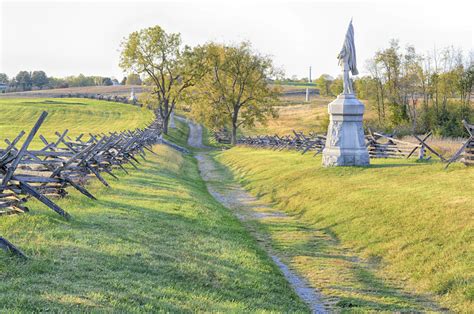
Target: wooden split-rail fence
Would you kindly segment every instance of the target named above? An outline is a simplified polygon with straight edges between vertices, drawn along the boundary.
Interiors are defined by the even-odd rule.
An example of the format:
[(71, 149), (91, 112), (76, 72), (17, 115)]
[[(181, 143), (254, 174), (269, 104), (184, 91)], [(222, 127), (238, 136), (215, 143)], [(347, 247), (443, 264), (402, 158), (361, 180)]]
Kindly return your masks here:
[[(161, 137), (161, 121), (156, 121), (146, 128), (101, 134), (82, 134), (72, 139), (68, 134), (68, 130), (56, 133), (56, 138), (48, 138), (38, 135), (44, 146), (40, 149), (30, 149), (30, 145), (37, 134), (48, 114), (44, 111), (28, 134), (22, 131), (13, 139), (5, 141), (6, 147), (0, 149), (0, 216), (29, 212), (27, 201), (33, 197), (67, 220), (71, 218), (69, 213), (55, 203), (54, 199), (66, 196), (68, 187), (74, 188), (90, 199), (95, 199), (94, 195), (88, 191), (85, 184), (89, 178), (96, 178), (105, 186), (110, 186), (103, 174), (105, 173), (117, 179), (112, 171), (117, 168), (128, 174), (127, 170), (123, 165), (128, 164), (136, 169), (140, 163), (139, 158), (144, 158), (147, 151), (153, 153), (152, 144), (159, 142)], [(0, 236), (0, 248), (20, 256), (25, 256), (22, 252), (7, 240)]]
[(223, 128), (213, 131), (213, 135), (215, 140), (217, 143), (226, 144), (230, 144), (231, 142), (231, 136), (229, 132), (226, 128)]
[(463, 123), (466, 129), (469, 134), (469, 137), (457, 152), (449, 159), (447, 163), (446, 168), (453, 162), (458, 160), (463, 163), (467, 166), (474, 166), (474, 124), (470, 124), (463, 120)]
[(238, 142), (239, 144), (264, 148), (269, 148), (275, 150), (281, 150), (285, 149), (301, 151), (304, 154), (310, 151), (315, 152), (314, 156), (323, 151), (326, 140), (326, 136), (321, 135), (311, 132), (307, 135), (302, 132), (293, 131), (293, 135), (280, 136), (276, 135), (270, 136), (271, 135), (241, 137)]
[(68, 93), (66, 94), (60, 94), (55, 97), (62, 98), (84, 98), (102, 100), (116, 102), (126, 104), (131, 104), (136, 106), (143, 107), (143, 104), (139, 102), (136, 100), (131, 100), (129, 97), (116, 95), (99, 94), (87, 93)]
[[(474, 165), (474, 126), (464, 121), (463, 122), (470, 136), (454, 156), (448, 159), (427, 143), (428, 139), (433, 135), (431, 131), (424, 135), (412, 135), (418, 143), (409, 142), (398, 139), (391, 135), (369, 131), (365, 137), (366, 143), (370, 158), (417, 158), (420, 160), (429, 160), (434, 155), (443, 162), (447, 163), (446, 168), (453, 162), (458, 160), (467, 165)], [(275, 150), (281, 150), (286, 149), (299, 151), (303, 154), (310, 152), (315, 156), (322, 152), (325, 146), (326, 136), (312, 132), (305, 134), (302, 132), (293, 131), (293, 134), (284, 136), (272, 135), (246, 136), (242, 137), (238, 140), (238, 144), (262, 148), (267, 148)]]

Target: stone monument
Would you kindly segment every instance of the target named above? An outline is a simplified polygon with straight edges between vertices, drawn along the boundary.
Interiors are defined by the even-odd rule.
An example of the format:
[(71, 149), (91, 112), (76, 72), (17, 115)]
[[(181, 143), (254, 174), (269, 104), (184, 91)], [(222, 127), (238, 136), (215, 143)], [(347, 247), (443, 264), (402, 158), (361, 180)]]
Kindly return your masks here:
[(343, 69), (343, 81), (344, 89), (342, 94), (338, 95), (336, 99), (328, 105), (328, 110), (330, 117), (325, 147), (323, 151), (323, 166), (327, 167), (334, 166), (365, 166), (369, 165), (369, 156), (365, 142), (363, 126), (363, 115), (365, 107), (355, 96), (353, 90), (352, 82), (349, 75), (349, 71), (354, 75), (358, 74), (354, 41), (354, 31), (351, 19), (342, 49), (338, 56), (339, 62)]

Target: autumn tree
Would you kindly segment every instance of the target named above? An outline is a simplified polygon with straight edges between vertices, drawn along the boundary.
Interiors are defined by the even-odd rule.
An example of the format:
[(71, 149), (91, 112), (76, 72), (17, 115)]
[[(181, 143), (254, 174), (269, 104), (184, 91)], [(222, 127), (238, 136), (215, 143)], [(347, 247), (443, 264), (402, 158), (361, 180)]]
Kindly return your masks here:
[(273, 65), (271, 58), (254, 51), (248, 41), (237, 45), (224, 45), (213, 43), (208, 44), (203, 47), (207, 69), (206, 74), (197, 87), (196, 92), (199, 98), (192, 110), (199, 121), (211, 127), (222, 126), (230, 126), (232, 131), (231, 143), (235, 144), (237, 140), (237, 129), (242, 126), (254, 126), (256, 122), (264, 123), (269, 116), (276, 116), (274, 105), (280, 93), (280, 87), (270, 85), (268, 80), (281, 74)]
[(343, 91), (343, 81), (341, 77), (339, 77), (335, 79), (331, 82), (330, 88), (330, 92), (331, 90), (332, 95), (338, 95), (342, 93)]
[(140, 85), (142, 84), (142, 80), (141, 80), (140, 76), (134, 73), (130, 73), (126, 78), (126, 85)]
[(120, 67), (129, 73), (134, 73), (144, 77), (146, 82), (150, 85), (150, 97), (144, 97), (150, 101), (148, 105), (154, 108), (162, 120), (163, 133), (167, 135), (169, 118), (177, 103), (181, 101), (185, 98), (187, 89), (195, 85), (196, 81), (202, 77), (204, 68), (202, 62), (203, 58), (197, 54), (196, 50), (189, 47), (183, 47), (179, 33), (167, 33), (159, 26), (155, 26), (131, 33), (122, 43), (122, 48), (120, 62)]
[(331, 92), (330, 87), (333, 80), (333, 78), (327, 74), (323, 74), (316, 80), (316, 84), (320, 91), (320, 94), (323, 96), (330, 96), (331, 94)]

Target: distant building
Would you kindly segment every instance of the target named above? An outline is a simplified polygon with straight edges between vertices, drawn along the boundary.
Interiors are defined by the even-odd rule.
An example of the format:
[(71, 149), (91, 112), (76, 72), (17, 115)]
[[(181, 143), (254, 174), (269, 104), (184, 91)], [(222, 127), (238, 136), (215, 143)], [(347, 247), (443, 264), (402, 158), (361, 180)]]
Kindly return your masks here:
[(0, 83), (0, 93), (5, 93), (8, 87), (8, 85), (4, 83)]

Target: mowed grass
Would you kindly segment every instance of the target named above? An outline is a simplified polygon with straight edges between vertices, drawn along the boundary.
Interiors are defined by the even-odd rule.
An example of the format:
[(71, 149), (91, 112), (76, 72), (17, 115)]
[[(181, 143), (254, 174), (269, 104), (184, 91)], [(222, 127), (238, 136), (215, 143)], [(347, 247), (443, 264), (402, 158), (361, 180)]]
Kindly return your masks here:
[[(287, 256), (287, 262), (305, 277), (326, 296), (332, 298), (336, 308), (371, 309), (395, 311), (440, 310), (444, 307), (457, 312), (474, 312), (474, 170), (459, 164), (452, 165), (447, 171), (441, 163), (421, 163), (403, 160), (372, 160), (370, 168), (354, 167), (322, 168), (320, 156), (316, 158), (294, 152), (279, 152), (238, 147), (217, 154), (216, 158), (224, 165), (230, 167), (235, 176), (254, 194), (288, 213), (294, 221), (265, 223), (260, 226), (270, 237), (274, 248)], [(441, 308), (431, 302), (440, 304)]]
[[(43, 111), (48, 111), (48, 116), (38, 132), (51, 141), (57, 139), (55, 132), (61, 132), (68, 128), (70, 136), (76, 136), (82, 133), (92, 133), (97, 134), (102, 132), (117, 131), (145, 127), (153, 120), (154, 114), (149, 110), (131, 105), (105, 101), (86, 99), (44, 98), (0, 99), (0, 144), (6, 139), (13, 140), (22, 129), (28, 133)], [(37, 135), (31, 147), (38, 148), (44, 146)]]
[(29, 203), (30, 213), (16, 216), (0, 217), (0, 234), (24, 250), (30, 259), (24, 261), (0, 252), (0, 312), (68, 312), (72, 311), (139, 312), (193, 312), (197, 311), (226, 312), (307, 312), (307, 308), (296, 296), (278, 269), (236, 218), (210, 196), (198, 172), (196, 161), (191, 156), (183, 156), (167, 146), (157, 145), (154, 149), (158, 156), (149, 154), (138, 171), (128, 167), (131, 174), (127, 176), (117, 171), (119, 181), (108, 177), (112, 188), (105, 188), (95, 180), (87, 187), (99, 200), (94, 202), (71, 190), (69, 197), (56, 201), (72, 215), (72, 220), (67, 222), (50, 210), (33, 201)]

